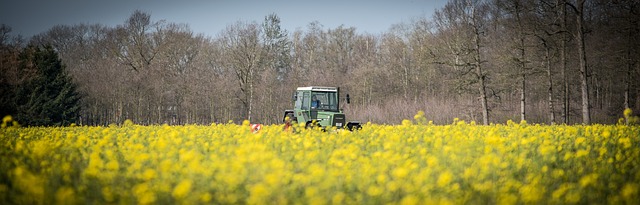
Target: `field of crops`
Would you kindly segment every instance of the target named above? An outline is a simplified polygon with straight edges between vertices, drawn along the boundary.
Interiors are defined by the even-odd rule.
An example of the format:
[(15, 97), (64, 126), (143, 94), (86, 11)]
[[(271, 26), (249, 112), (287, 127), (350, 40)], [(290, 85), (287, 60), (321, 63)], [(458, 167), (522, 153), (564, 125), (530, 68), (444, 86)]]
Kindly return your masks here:
[(368, 124), (358, 132), (309, 130), (285, 131), (282, 125), (264, 126), (257, 134), (251, 131), (247, 121), (243, 125), (219, 124), (207, 126), (139, 126), (129, 122), (121, 126), (99, 127), (13, 128), (6, 118), (0, 133), (0, 204), (157, 204), (445, 204), (637, 204), (640, 200), (640, 126), (618, 125), (564, 126), (544, 126), (510, 122), (503, 125), (480, 126), (456, 120), (450, 125), (430, 125), (417, 115), (414, 121), (406, 120), (395, 126)]

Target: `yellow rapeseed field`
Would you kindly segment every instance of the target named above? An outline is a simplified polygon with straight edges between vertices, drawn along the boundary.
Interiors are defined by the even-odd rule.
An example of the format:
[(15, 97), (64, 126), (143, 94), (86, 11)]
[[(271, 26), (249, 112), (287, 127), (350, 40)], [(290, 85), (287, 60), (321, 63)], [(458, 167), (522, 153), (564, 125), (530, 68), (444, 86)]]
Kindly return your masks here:
[(243, 125), (217, 124), (206, 126), (141, 126), (128, 122), (121, 126), (85, 127), (16, 128), (7, 117), (0, 132), (0, 204), (586, 204), (637, 204), (640, 200), (640, 127), (631, 125), (547, 126), (508, 122), (503, 125), (482, 126), (457, 120), (452, 125), (431, 125), (420, 115), (397, 126), (368, 124), (357, 132), (306, 130), (298, 128), (296, 133), (284, 131), (282, 125), (264, 126), (257, 134), (251, 131), (247, 121)]

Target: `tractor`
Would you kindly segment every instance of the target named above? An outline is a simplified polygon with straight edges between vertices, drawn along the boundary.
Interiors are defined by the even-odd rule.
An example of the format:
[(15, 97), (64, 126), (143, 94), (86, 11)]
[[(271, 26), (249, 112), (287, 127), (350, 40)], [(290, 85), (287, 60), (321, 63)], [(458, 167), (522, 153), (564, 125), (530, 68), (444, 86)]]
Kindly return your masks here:
[[(339, 87), (331, 87), (311, 86), (309, 87), (298, 87), (293, 96), (294, 106), (294, 110), (285, 110), (283, 118), (283, 122), (303, 125), (307, 128), (320, 127), (324, 130), (330, 127), (335, 127), (339, 129), (345, 128), (351, 131), (361, 129), (361, 123), (358, 121), (353, 121), (347, 122), (345, 115), (340, 107), (340, 91)], [(350, 98), (348, 94), (346, 96), (346, 102), (350, 104)], [(287, 116), (290, 121), (291, 122), (287, 122)]]

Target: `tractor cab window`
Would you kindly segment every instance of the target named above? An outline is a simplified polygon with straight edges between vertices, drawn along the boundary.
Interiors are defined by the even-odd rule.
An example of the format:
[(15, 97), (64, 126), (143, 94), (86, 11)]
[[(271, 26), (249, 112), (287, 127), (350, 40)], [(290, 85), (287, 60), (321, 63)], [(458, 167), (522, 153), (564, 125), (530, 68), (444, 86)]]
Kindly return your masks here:
[(295, 95), (296, 96), (295, 99), (295, 109), (301, 109), (303, 107), (303, 103), (304, 93), (301, 91), (297, 91)]
[(319, 109), (324, 110), (336, 110), (338, 109), (337, 100), (337, 93), (335, 92), (312, 92), (311, 95), (311, 108)]
[(304, 94), (302, 96), (302, 100), (301, 109), (304, 110), (309, 110), (309, 107), (308, 106), (310, 105), (311, 97), (309, 92), (304, 92)]

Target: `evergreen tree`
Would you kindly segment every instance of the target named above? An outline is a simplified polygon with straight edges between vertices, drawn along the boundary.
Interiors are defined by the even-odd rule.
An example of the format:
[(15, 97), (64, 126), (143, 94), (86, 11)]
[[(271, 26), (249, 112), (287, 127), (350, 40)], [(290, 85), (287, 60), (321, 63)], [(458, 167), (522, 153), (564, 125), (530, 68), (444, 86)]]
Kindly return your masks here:
[(266, 60), (266, 64), (277, 72), (278, 80), (283, 80), (289, 73), (291, 69), (291, 58), (290, 54), (291, 50), (291, 43), (288, 38), (287, 31), (281, 28), (280, 25), (281, 21), (279, 17), (274, 13), (269, 15), (265, 17), (263, 24), (263, 39), (265, 46), (267, 54)]
[(59, 58), (57, 53), (51, 46), (37, 47), (37, 48), (30, 46), (23, 50), (20, 56), (20, 70), (36, 70), (35, 76), (27, 81), (18, 89), (16, 98), (17, 106), (17, 110), (16, 119), (21, 123), (26, 125), (41, 126), (63, 126), (68, 125), (76, 121), (80, 107), (80, 102), (81, 96), (77, 91), (77, 86), (72, 82), (72, 78), (65, 73), (65, 67)]

